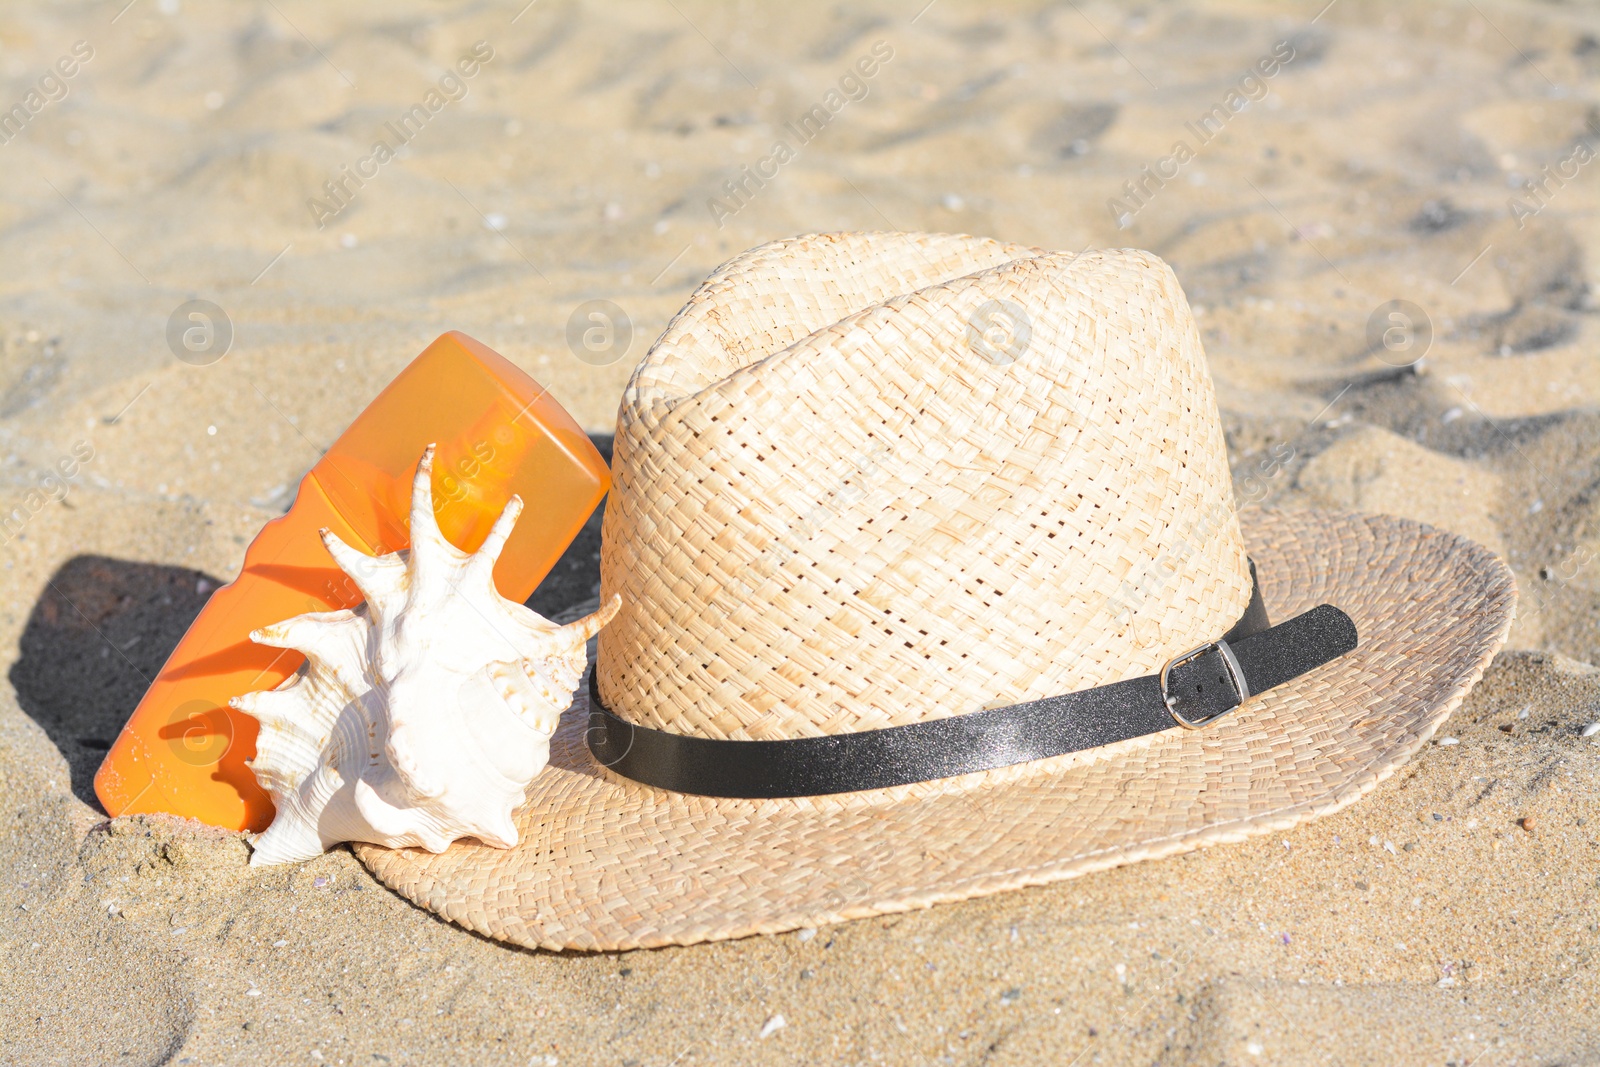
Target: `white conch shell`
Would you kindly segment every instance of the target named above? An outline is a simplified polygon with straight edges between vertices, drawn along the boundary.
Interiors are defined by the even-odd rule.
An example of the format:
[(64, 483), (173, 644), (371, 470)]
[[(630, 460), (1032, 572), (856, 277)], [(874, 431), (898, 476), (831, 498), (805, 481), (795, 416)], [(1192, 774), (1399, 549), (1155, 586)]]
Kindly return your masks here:
[(252, 866), (310, 859), (343, 840), (442, 851), (458, 838), (470, 836), (495, 847), (514, 847), (519, 837), (511, 817), (532, 778), (547, 763), (549, 738), (574, 695), (585, 667), (585, 643), (617, 612), (619, 597), (580, 621), (561, 627), (497, 593), (492, 570), (523, 506), (513, 495), (477, 553), (464, 553), (448, 542), (437, 526), (431, 498), (432, 445), (421, 457), (412, 489), (410, 551), (372, 558), (351, 548), (325, 529), (320, 532), (329, 552), (367, 599), (358, 609), (301, 615), (251, 633), (252, 641), (303, 652), (307, 664), (276, 690), (246, 694), (229, 703), (261, 721), (256, 756), (249, 767), (277, 805), (274, 821), (253, 843)]

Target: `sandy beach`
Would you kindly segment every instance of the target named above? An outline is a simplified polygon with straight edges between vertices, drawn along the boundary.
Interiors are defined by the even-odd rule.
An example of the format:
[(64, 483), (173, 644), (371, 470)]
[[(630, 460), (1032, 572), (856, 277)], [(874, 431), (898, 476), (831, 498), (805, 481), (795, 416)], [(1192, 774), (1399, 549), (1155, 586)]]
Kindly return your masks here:
[[(9, 1064), (1163, 1064), (1600, 1064), (1600, 734), (1583, 735), (1600, 716), (1600, 366), (1589, 267), (1600, 229), (1600, 11), (1576, 5), (1457, 1), (862, 3), (824, 7), (667, 1), (349, 4), (117, 1), (0, 8), (0, 459), (0, 660), (0, 1063)], [(92, 790), (93, 773), (167, 653), (321, 452), (388, 380), (443, 330), (470, 333), (547, 385), (605, 450), (627, 374), (702, 277), (744, 248), (800, 232), (875, 229), (974, 233), (1054, 249), (1143, 247), (1171, 263), (1199, 319), (1243, 508), (1333, 507), (1411, 517), (1476, 539), (1510, 563), (1522, 594), (1509, 644), (1439, 734), (1395, 776), (1348, 810), (1286, 832), (971, 902), (772, 937), (617, 954), (527, 952), (468, 933), (390, 893), (343, 847), (303, 865), (251, 869), (244, 836), (161, 815), (108, 819)], [(597, 518), (530, 603), (555, 616), (598, 594)], [(568, 342), (573, 312), (592, 300), (616, 305), (614, 345), (598, 354)], [(171, 322), (197, 300), (215, 333), (197, 352), (172, 343)]]

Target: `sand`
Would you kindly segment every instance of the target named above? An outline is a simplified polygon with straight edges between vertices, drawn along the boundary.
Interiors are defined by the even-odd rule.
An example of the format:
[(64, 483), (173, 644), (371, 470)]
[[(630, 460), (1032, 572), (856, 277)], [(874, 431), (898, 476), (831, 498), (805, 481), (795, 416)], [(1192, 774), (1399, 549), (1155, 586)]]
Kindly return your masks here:
[[(40, 93), (0, 163), (0, 490), (28, 519), (0, 556), (0, 910), (0, 1063), (45, 1064), (1275, 1063), (1600, 1064), (1600, 784), (1589, 724), (1600, 718), (1599, 364), (1587, 262), (1600, 235), (1600, 177), (1574, 153), (1599, 138), (1600, 13), (1574, 6), (1490, 2), (1180, 3), (721, 5), (650, 0), (599, 5), (230, 5), (140, 1), (0, 10), (0, 109)], [(702, 276), (740, 249), (799, 231), (872, 228), (967, 231), (1059, 249), (1138, 245), (1171, 262), (1199, 315), (1246, 507), (1333, 505), (1413, 516), (1480, 539), (1509, 560), (1524, 594), (1510, 644), (1434, 743), (1366, 800), (1292, 832), (980, 901), (785, 936), (616, 956), (516, 951), (462, 931), (384, 890), (342, 848), (303, 866), (252, 871), (241, 837), (160, 816), (106, 819), (88, 785), (99, 758), (185, 626), (324, 447), (393, 373), (445, 328), (472, 333), (530, 371), (597, 435), (609, 432), (626, 373)], [(879, 42), (891, 50), (864, 90), (748, 198), (724, 190)], [(481, 40), (493, 51), (393, 161), (363, 164), (378, 137)], [(612, 300), (628, 316), (632, 343), (611, 362), (575, 358), (567, 318), (587, 300)], [(178, 360), (165, 339), (169, 316), (190, 299), (225, 309), (232, 347)], [(597, 532), (591, 529), (534, 604), (551, 613), (594, 594)], [(1240, 89), (1259, 96), (1202, 145), (1188, 124)], [(1380, 340), (1395, 299), (1422, 308), (1430, 329)], [(360, 165), (374, 175), (335, 204), (322, 186)], [(1242, 80), (1282, 42), (1293, 52), (1268, 79)], [(75, 476), (27, 494), (65, 459)]]

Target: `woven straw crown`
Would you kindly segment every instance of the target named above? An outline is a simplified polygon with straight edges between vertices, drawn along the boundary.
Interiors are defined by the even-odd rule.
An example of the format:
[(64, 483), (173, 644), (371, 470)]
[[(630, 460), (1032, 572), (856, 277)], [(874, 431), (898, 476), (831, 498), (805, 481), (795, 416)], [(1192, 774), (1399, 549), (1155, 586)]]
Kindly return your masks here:
[(1170, 268), (1145, 251), (1054, 253), (965, 236), (862, 233), (801, 237), (760, 247), (727, 263), (700, 288), (632, 376), (619, 416), (602, 558), (602, 596), (621, 593), (622, 611), (601, 634), (597, 670), (602, 698), (621, 717), (644, 726), (713, 738), (776, 739), (877, 729), (1068, 692), (1154, 672), (1169, 658), (1223, 633), (1243, 612), (1252, 591), (1214, 394), (1190, 309)]
[(902, 786), (780, 799), (712, 796), (649, 785), (595, 759), (588, 693), (580, 694), (550, 740), (550, 761), (513, 817), (521, 842), (510, 850), (460, 840), (443, 853), (355, 845), (375, 876), (421, 906), (489, 936), (549, 949), (625, 949), (779, 932), (1042, 884), (1289, 827), (1348, 805), (1396, 771), (1457, 707), (1506, 638), (1516, 604), (1512, 573), (1484, 547), (1403, 519), (1316, 511), (1235, 513), (1216, 405), (1189, 310), (1170, 269), (1145, 252), (1050, 253), (968, 237), (849, 233), (768, 244), (730, 262), (700, 288), (633, 375), (620, 412), (602, 554), (602, 591), (622, 594), (622, 611), (600, 634), (595, 678), (606, 706), (633, 723), (703, 738), (773, 740), (861, 731), (974, 711), (1154, 673), (1167, 659), (1228, 631), (1250, 599), (1249, 545), (1267, 613), (1280, 622), (1327, 603), (1348, 614), (1360, 639), (1354, 651), (1252, 697), (1214, 729), (1167, 729), (1092, 749)]

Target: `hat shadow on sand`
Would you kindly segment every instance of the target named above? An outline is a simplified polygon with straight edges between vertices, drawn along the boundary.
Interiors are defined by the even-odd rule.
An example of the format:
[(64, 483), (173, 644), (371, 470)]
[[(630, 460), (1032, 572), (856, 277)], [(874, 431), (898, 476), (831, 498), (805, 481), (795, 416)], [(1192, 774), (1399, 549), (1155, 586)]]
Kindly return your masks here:
[[(93, 781), (97, 769), (151, 682), (221, 580), (198, 570), (91, 555), (71, 557), (52, 575), (30, 613), (20, 640), (20, 655), (8, 674), (21, 709), (42, 728), (68, 763), (73, 795), (98, 810)], [(597, 595), (602, 504), (526, 603), (547, 618)], [(610, 461), (611, 435), (591, 435), (598, 449)]]

